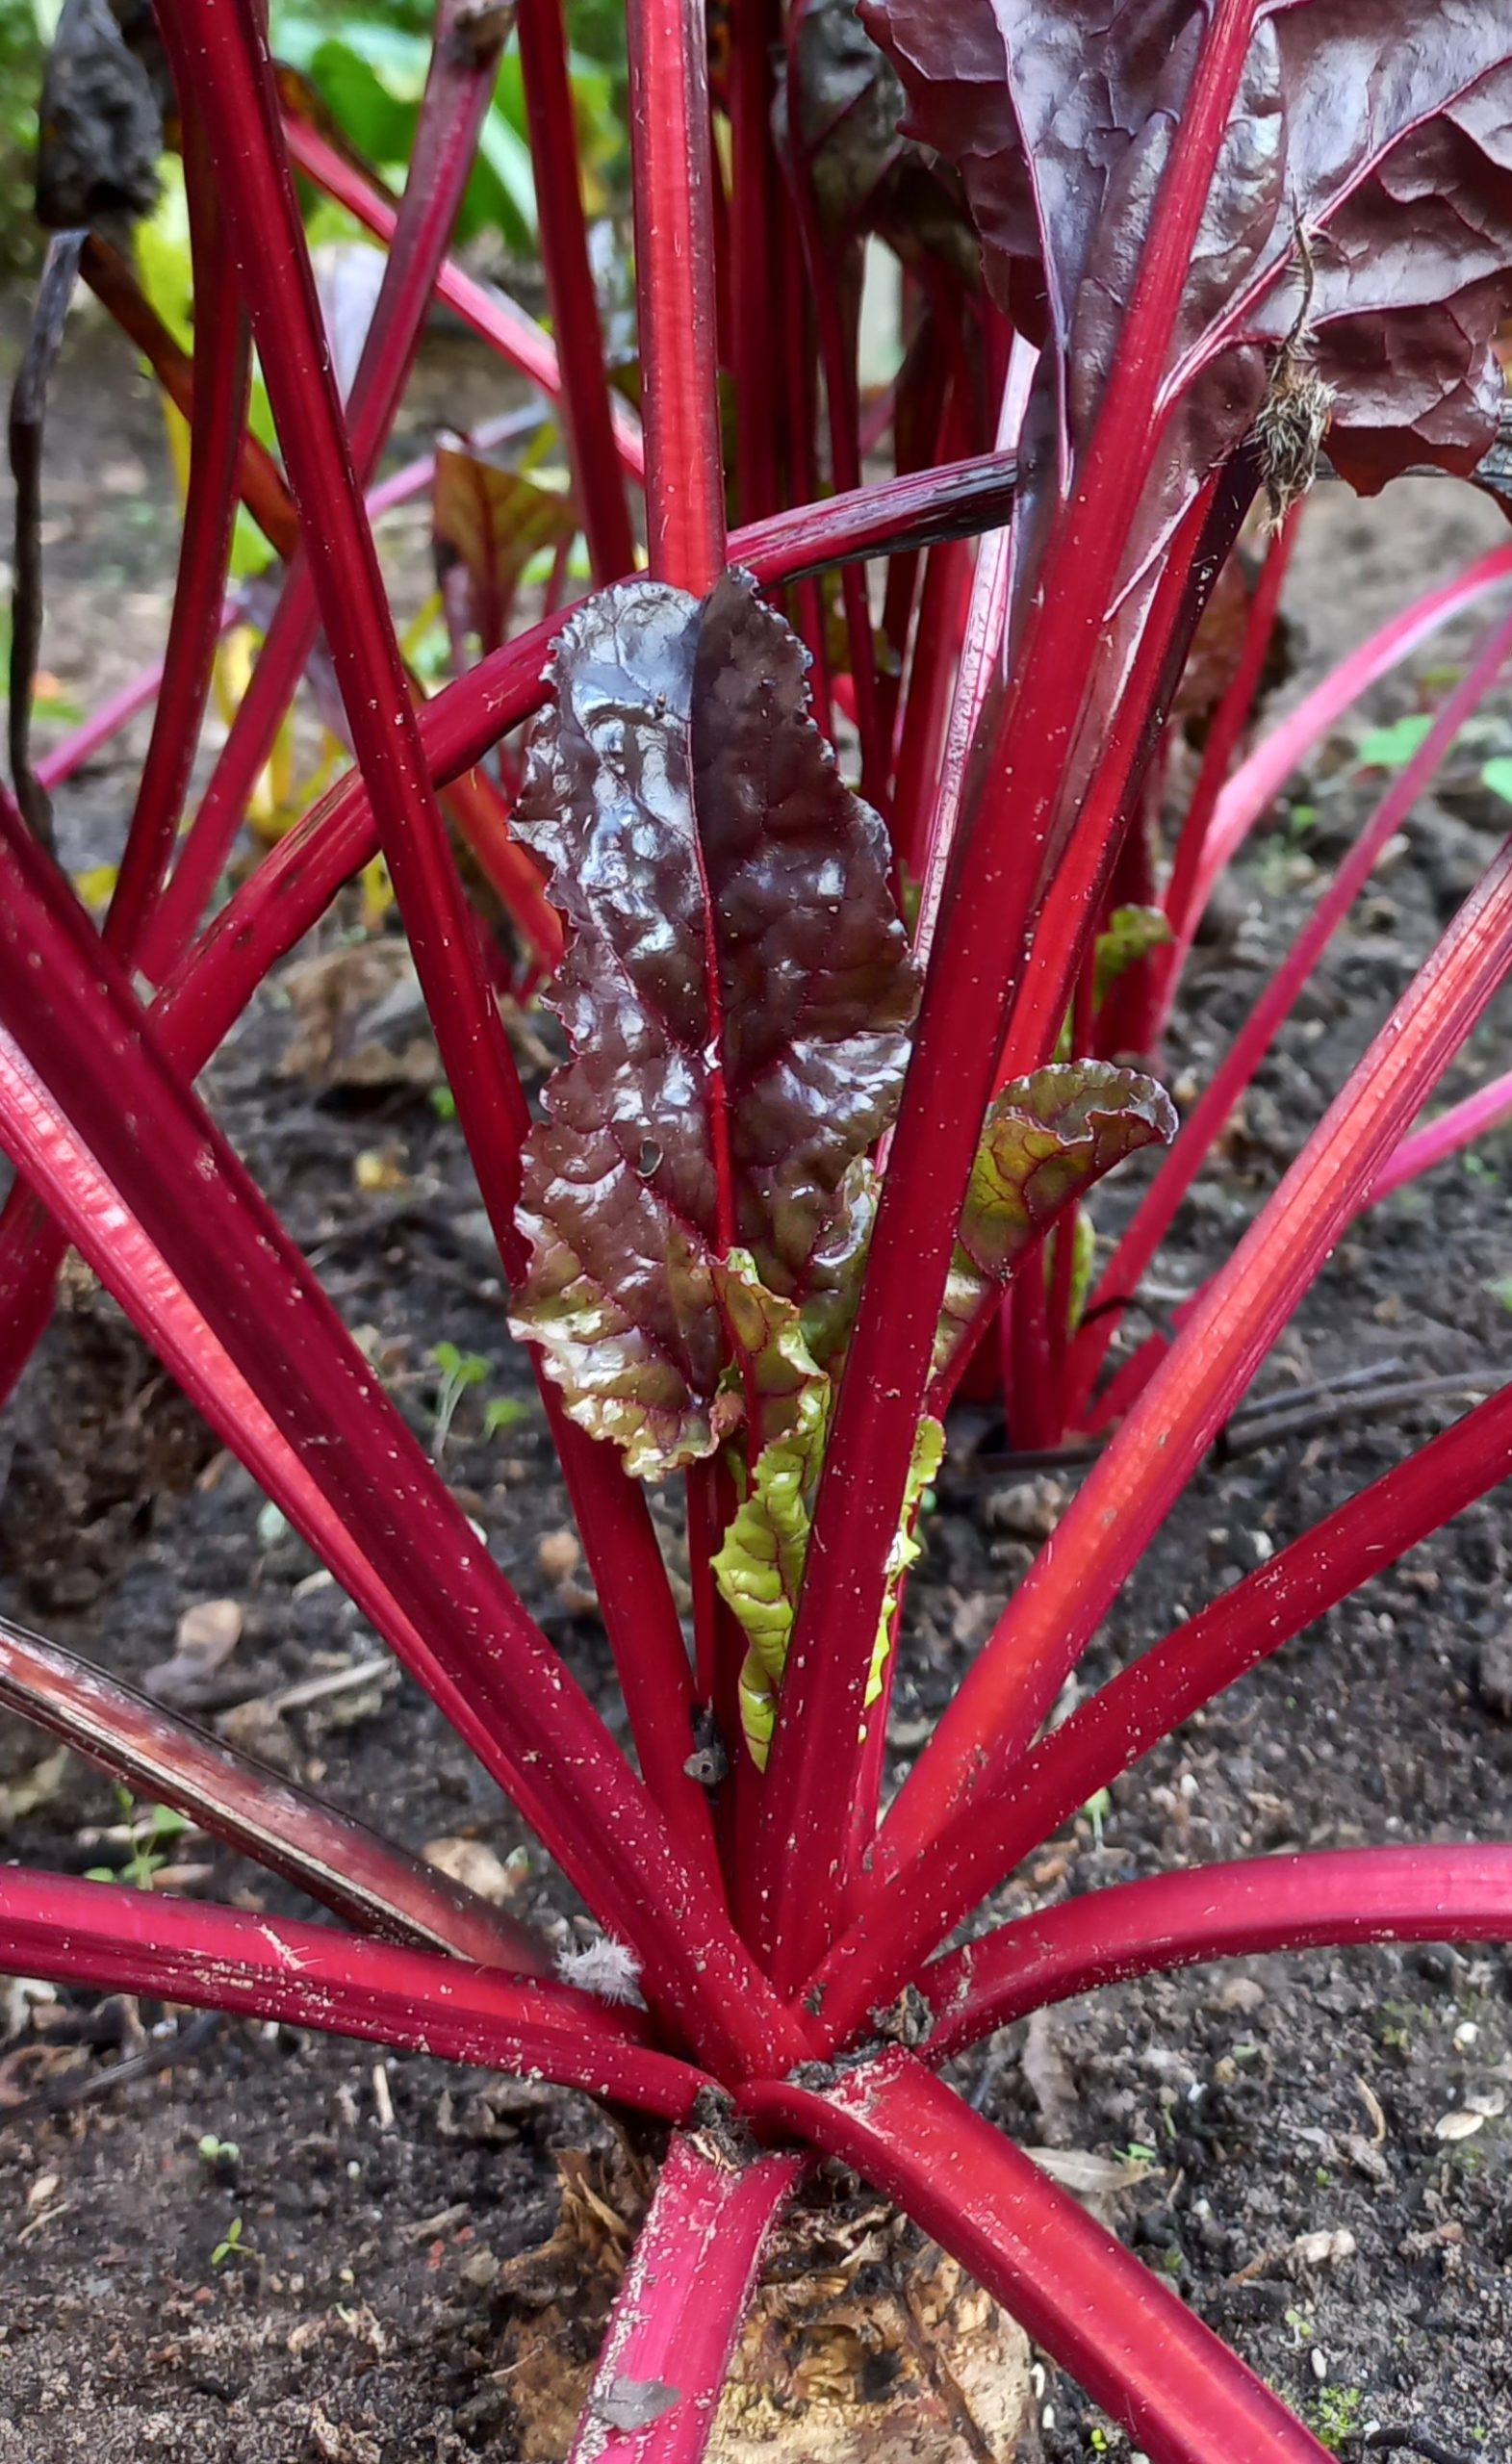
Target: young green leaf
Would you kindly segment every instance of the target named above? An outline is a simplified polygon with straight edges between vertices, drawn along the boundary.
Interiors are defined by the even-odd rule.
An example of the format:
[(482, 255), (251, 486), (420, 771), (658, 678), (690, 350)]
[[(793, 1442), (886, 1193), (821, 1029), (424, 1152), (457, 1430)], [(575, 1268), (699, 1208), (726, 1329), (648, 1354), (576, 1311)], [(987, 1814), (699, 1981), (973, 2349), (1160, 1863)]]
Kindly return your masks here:
[(810, 1527), (808, 1501), (821, 1468), (830, 1401), (830, 1380), (820, 1374), (796, 1394), (789, 1428), (764, 1446), (756, 1461), (751, 1488), (711, 1564), (722, 1594), (750, 1640), (739, 1681), (742, 1723), (752, 1758), (763, 1768), (775, 1720), (776, 1702), (795, 1616)]
[(547, 1088), (547, 1120), (528, 1140), (520, 1219), (533, 1252), (512, 1323), (537, 1343), (579, 1424), (618, 1441), (638, 1476), (654, 1476), (712, 1451), (740, 1410), (720, 1389), (732, 1353), (712, 1268), (732, 1241), (750, 1252), (758, 1282), (781, 1298), (833, 1293), (857, 1215), (847, 1171), (889, 1124), (900, 1090), (917, 985), (888, 885), (886, 838), (878, 817), (847, 788), (808, 714), (804, 648), (745, 576), (725, 575), (703, 603), (660, 582), (638, 580), (604, 592), (571, 618), (556, 648), (553, 702), (531, 743), (518, 834), (546, 862), (569, 937), (555, 1000), (574, 1052)]
[(1068, 1202), (1081, 1196), (1132, 1151), (1174, 1137), (1177, 1119), (1170, 1100), (1154, 1080), (1100, 1061), (1052, 1065), (1004, 1088), (992, 1103), (974, 1164), (935, 1342), (935, 1375), (948, 1367), (993, 1290), (1006, 1284), (1027, 1249), (1047, 1231)]
[(926, 1416), (916, 1432), (899, 1525), (886, 1560), (886, 1585), (863, 1702), (868, 1708), (883, 1693), (884, 1672), (904, 1577), (922, 1553), (916, 1534), (917, 1516), (924, 1497), (938, 1472), (944, 1451), (944, 1428), (938, 1420)]
[(1128, 905), (1111, 911), (1104, 931), (1097, 936), (1094, 951), (1094, 998), (1099, 1007), (1113, 986), (1152, 950), (1172, 941), (1172, 926), (1163, 910), (1151, 906)]

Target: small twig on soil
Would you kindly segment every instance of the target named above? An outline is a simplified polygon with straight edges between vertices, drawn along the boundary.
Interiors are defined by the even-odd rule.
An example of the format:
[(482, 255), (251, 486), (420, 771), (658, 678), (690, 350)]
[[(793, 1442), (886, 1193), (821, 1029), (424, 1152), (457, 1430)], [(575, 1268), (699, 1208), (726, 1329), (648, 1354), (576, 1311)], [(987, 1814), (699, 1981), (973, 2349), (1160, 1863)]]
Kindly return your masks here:
[(1471, 2464), (1471, 2459), (1459, 2452), (1447, 2448), (1422, 2429), (1415, 2426), (1404, 2428), (1380, 2428), (1369, 2432), (1364, 2439), (1364, 2450), (1369, 2452), (1402, 2451), (1413, 2453), (1423, 2459), (1423, 2464)]
[(110, 2067), (45, 2088), (22, 2103), (0, 2111), (0, 2127), (52, 2118), (103, 2097), (198, 2054), (216, 2037), (222, 2023), (221, 2014), (203, 2011), (180, 2025), (172, 2037), (153, 2041)]
[[(1499, 1381), (1495, 1373), (1449, 1373), (1415, 1378), (1399, 1378), (1402, 1362), (1392, 1359), (1306, 1387), (1281, 1391), (1242, 1405), (1219, 1431), (1210, 1451), (1219, 1464), (1243, 1453), (1343, 1424), (1352, 1418), (1373, 1417), (1438, 1397), (1478, 1398), (1494, 1392)], [(977, 1456), (961, 1477), (992, 1477), (1080, 1467), (1094, 1461), (1110, 1440), (1106, 1434), (1050, 1449)]]
[(397, 1661), (387, 1656), (371, 1657), (346, 1668), (296, 1682), (266, 1696), (252, 1698), (259, 1709), (277, 1715), (308, 1707), (369, 1683), (397, 1675)]

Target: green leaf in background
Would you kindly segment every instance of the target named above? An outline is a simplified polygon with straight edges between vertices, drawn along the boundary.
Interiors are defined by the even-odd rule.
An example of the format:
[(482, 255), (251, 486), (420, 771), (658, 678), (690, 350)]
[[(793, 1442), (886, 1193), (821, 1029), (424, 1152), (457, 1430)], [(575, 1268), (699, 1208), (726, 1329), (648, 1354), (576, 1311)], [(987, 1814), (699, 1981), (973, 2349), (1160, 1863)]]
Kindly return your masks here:
[[(161, 193), (153, 214), (138, 225), (135, 235), (137, 270), (144, 294), (175, 341), (187, 351), (193, 348), (192, 282), (188, 216), (181, 161), (175, 156), (164, 156), (161, 166)], [(268, 569), (271, 551), (260, 528), (244, 506), (238, 506), (229, 566), (232, 578), (239, 581)], [(275, 431), (265, 384), (254, 362), (248, 411), (248, 424), (263, 445), (276, 451)], [(164, 397), (164, 415), (182, 482), (187, 468), (188, 429), (178, 414)]]
[(1113, 985), (1154, 949), (1171, 943), (1172, 926), (1162, 909), (1145, 905), (1125, 905), (1111, 911), (1105, 929), (1096, 938), (1094, 954), (1094, 1001), (1099, 1007)]
[(1383, 728), (1366, 732), (1356, 746), (1356, 760), (1360, 767), (1395, 772), (1404, 768), (1425, 740), (1434, 723), (1432, 713), (1410, 713)]
[(1480, 783), (1492, 793), (1512, 804), (1512, 756), (1498, 756), (1485, 762), (1480, 771)]

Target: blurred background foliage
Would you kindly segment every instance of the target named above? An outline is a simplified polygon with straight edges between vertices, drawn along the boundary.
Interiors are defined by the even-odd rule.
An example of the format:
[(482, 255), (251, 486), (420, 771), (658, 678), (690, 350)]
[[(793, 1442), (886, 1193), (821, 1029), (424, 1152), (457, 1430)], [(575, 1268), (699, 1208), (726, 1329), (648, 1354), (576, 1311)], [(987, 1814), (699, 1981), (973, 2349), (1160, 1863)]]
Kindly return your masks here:
[[(401, 184), (424, 81), (434, 13), (429, 0), (271, 0), (270, 25), (274, 53), (308, 78), (352, 145), (397, 186)], [(0, 279), (14, 277), (36, 262), (41, 246), (32, 215), (32, 167), (42, 60), (62, 0), (0, 0)], [(457, 231), (458, 244), (517, 261), (534, 257), (535, 213), (518, 57), (512, 44), (505, 54)], [(574, 86), (591, 213), (604, 213), (621, 193), (628, 174), (624, 92), (624, 13), (622, 0), (566, 0)]]

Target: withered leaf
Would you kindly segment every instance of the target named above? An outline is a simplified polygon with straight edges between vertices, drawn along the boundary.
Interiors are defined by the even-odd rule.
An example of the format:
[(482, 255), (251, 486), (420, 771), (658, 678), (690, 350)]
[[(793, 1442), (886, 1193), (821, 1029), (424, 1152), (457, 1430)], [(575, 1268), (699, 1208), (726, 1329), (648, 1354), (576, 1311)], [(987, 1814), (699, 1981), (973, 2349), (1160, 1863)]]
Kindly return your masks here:
[(568, 947), (555, 997), (574, 1053), (547, 1089), (547, 1119), (527, 1142), (521, 1222), (531, 1243), (531, 1270), (516, 1300), (516, 1330), (539, 1342), (576, 1419), (625, 1447), (631, 1470), (653, 1476), (711, 1451), (736, 1409), (718, 1390), (731, 1353), (711, 1270), (722, 1245), (717, 1156), (726, 1150), (732, 1233), (769, 1292), (803, 1302), (815, 1276), (833, 1286), (855, 1199), (845, 1175), (889, 1123), (900, 1089), (917, 987), (888, 886), (886, 838), (878, 817), (847, 788), (808, 714), (803, 646), (744, 576), (730, 575), (702, 603), (658, 581), (633, 581), (602, 593), (570, 619), (556, 649), (553, 702), (532, 738), (517, 830), (551, 871), (550, 893), (568, 922)]
[(443, 444), (436, 456), (432, 502), (433, 545), (438, 582), (456, 632), (474, 631), (485, 654), (497, 649), (508, 634), (515, 598), (528, 563), (539, 551), (570, 542), (577, 526), (571, 500), (534, 483), (518, 472), (499, 466), (460, 443)]

